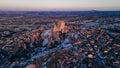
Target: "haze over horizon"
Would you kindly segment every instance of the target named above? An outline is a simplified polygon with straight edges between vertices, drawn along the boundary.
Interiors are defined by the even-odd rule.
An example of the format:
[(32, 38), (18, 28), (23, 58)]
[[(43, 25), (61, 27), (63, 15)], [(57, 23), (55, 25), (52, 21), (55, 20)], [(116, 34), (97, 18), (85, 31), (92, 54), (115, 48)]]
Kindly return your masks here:
[(114, 10), (112, 11), (120, 10), (120, 0), (8, 0), (10, 1), (6, 0), (0, 0), (0, 10), (8, 10), (17, 11), (21, 11), (28, 10), (33, 11), (48, 10), (54, 10), (52, 11), (59, 10), (66, 10), (64, 11), (69, 10), (109, 10), (107, 11), (111, 10), (109, 11)]

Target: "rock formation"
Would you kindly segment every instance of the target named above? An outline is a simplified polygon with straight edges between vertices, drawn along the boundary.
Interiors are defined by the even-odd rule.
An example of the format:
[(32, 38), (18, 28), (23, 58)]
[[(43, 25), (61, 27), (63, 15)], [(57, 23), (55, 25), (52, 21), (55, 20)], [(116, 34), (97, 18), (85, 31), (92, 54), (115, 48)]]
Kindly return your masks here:
[(61, 21), (56, 22), (58, 23), (54, 23), (53, 27), (49, 30), (44, 31), (41, 35), (41, 37), (45, 40), (43, 42), (43, 46), (48, 45), (46, 46), (51, 47), (51, 44), (56, 42), (60, 43), (61, 38), (60, 35), (61, 34), (67, 33), (69, 29), (68, 28), (65, 24), (65, 22), (61, 20)]
[(57, 24), (56, 22), (51, 30), (53, 32), (60, 32), (58, 31), (66, 32), (67, 28), (67, 26), (66, 26), (64, 21), (61, 20), (60, 22), (59, 20)]

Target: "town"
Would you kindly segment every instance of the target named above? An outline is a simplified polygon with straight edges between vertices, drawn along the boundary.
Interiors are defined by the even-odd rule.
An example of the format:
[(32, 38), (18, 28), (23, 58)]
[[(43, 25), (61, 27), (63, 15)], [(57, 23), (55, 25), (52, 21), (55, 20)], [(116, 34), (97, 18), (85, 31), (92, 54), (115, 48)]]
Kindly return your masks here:
[(27, 68), (30, 66), (34, 66), (37, 68), (119, 68), (120, 66), (120, 12), (118, 11), (43, 11), (39, 12), (25, 11), (18, 11), (2, 12), (1, 10), (0, 15), (0, 63), (0, 67), (3, 68), (15, 67), (16, 68), (22, 68), (26, 67)]

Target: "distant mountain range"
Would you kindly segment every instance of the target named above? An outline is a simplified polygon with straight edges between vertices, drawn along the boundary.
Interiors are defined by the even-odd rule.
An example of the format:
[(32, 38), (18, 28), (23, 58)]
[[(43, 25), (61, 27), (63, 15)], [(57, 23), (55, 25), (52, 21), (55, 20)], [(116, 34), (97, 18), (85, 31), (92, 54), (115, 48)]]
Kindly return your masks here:
[(114, 14), (115, 15), (120, 15), (120, 11), (102, 11), (93, 10), (89, 11), (0, 11), (0, 15), (5, 16), (10, 16), (8, 15), (12, 16), (16, 15), (15, 16), (19, 15), (17, 16), (22, 15), (33, 15), (31, 14), (36, 15), (104, 15), (105, 14), (110, 15)]

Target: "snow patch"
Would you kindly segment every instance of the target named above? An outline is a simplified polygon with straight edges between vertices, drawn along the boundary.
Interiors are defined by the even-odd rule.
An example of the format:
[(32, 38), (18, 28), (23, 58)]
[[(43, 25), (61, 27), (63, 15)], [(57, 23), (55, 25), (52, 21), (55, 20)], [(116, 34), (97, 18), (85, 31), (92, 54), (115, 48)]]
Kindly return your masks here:
[(47, 45), (48, 41), (48, 39), (44, 39), (43, 44), (42, 42), (42, 46), (43, 46)]

